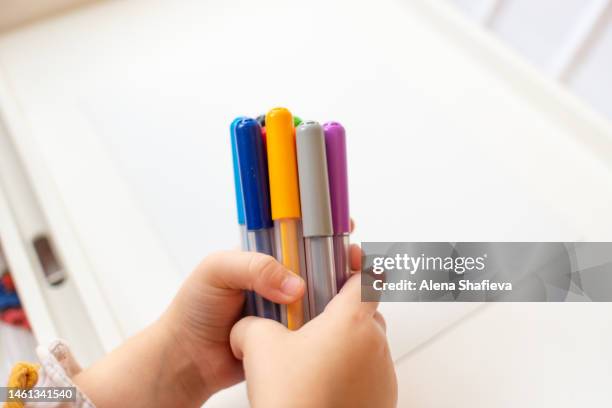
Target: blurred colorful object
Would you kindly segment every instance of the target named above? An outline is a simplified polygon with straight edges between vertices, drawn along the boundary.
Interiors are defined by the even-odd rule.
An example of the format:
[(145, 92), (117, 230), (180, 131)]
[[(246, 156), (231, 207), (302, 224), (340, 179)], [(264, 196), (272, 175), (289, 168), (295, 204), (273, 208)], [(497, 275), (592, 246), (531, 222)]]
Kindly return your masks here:
[(22, 308), (11, 308), (7, 309), (0, 313), (0, 319), (6, 323), (15, 326), (21, 327), (30, 330), (30, 326), (24, 311)]
[(3, 274), (0, 278), (0, 285), (2, 285), (7, 292), (15, 292), (15, 287), (11, 276), (8, 272)]
[(9, 273), (5, 272), (0, 278), (0, 320), (11, 325), (24, 328), (30, 331), (30, 326), (15, 289), (13, 281)]

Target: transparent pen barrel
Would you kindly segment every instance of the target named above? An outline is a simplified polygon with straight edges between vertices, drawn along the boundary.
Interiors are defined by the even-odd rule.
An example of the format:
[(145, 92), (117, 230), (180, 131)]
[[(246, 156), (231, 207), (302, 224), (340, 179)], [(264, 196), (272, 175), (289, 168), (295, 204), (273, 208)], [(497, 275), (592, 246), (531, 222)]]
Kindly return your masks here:
[[(274, 256), (274, 250), (273, 229), (261, 229), (259, 230), (249, 230), (247, 233), (248, 250)], [(257, 316), (269, 318), (281, 322), (280, 310), (278, 305), (264, 298), (257, 294), (254, 294), (255, 309)]]
[(319, 315), (337, 292), (336, 287), (336, 283), (333, 241), (333, 237), (307, 237), (305, 240), (305, 254), (308, 282), (308, 291), (310, 315), (311, 319)]
[(240, 241), (240, 246), (241, 250), (246, 251), (248, 251), (248, 235), (246, 227), (243, 223), (242, 225), (239, 225)]
[(350, 277), (351, 273), (350, 268), (350, 241), (348, 233), (343, 235), (337, 235), (333, 237), (334, 253), (336, 280), (336, 287), (339, 292), (345, 283)]
[[(298, 219), (281, 219), (274, 221), (276, 249), (277, 260), (294, 273), (302, 277), (307, 283), (306, 271), (306, 267), (304, 259), (304, 245), (301, 221)], [(301, 300), (292, 304), (287, 305), (286, 309), (287, 327), (293, 330), (297, 329), (309, 320), (309, 318), (307, 290)]]
[[(245, 295), (244, 314), (247, 316), (257, 316), (256, 306), (255, 299), (255, 293), (252, 291), (246, 290)], [(248, 240), (248, 234), (247, 229), (245, 224), (239, 224), (240, 241), (241, 245), (240, 246), (241, 250), (245, 251), (249, 251)]]

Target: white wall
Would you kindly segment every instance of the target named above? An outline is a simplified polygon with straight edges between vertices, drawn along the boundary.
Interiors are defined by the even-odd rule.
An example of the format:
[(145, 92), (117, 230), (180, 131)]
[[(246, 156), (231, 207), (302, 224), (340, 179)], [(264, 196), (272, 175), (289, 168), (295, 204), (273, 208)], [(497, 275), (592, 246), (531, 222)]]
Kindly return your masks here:
[(612, 78), (609, 74), (612, 70), (612, 1), (606, 0), (449, 0), (477, 22), (487, 27), (506, 43), (526, 57), (544, 72), (566, 84), (574, 92), (590, 103), (593, 107), (612, 119)]

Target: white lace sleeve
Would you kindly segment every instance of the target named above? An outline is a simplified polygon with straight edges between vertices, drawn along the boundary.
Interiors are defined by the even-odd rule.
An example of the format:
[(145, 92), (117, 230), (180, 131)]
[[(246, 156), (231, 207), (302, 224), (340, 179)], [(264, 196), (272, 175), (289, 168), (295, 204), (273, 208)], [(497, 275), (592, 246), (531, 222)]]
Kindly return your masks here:
[(72, 381), (71, 378), (80, 372), (81, 368), (73, 356), (67, 344), (60, 340), (55, 340), (48, 347), (38, 346), (36, 352), (40, 361), (41, 367), (39, 371), (39, 376), (35, 387), (76, 387), (76, 402), (67, 403), (29, 402), (25, 404), (25, 408), (62, 408), (66, 407), (77, 408), (95, 408), (95, 406), (75, 385)]

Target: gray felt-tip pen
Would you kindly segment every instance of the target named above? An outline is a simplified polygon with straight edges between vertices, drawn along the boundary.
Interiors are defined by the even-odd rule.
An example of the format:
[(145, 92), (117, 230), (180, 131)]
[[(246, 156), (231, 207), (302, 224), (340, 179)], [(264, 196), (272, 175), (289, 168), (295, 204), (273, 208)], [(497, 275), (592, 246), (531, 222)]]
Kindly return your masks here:
[(319, 123), (312, 121), (307, 121), (298, 126), (296, 130), (296, 149), (297, 155), (304, 242), (307, 274), (310, 315), (312, 319), (322, 312), (333, 297), (337, 292), (334, 256), (333, 235), (333, 229), (325, 141), (323, 128)]

